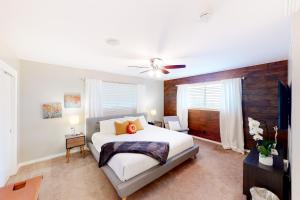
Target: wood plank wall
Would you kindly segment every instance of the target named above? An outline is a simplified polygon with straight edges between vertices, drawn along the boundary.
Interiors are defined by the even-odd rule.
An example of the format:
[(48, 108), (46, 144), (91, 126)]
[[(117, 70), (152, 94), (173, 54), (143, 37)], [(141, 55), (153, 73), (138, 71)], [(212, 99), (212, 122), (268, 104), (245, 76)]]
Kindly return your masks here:
[[(254, 142), (248, 133), (248, 117), (251, 117), (260, 121), (263, 123), (264, 133), (264, 138), (273, 138), (274, 136), (273, 128), (277, 123), (278, 106), (277, 99), (277, 81), (281, 80), (286, 83), (288, 79), (288, 61), (284, 60), (284, 61), (269, 63), (247, 67), (208, 74), (200, 75), (164, 81), (164, 116), (172, 115), (176, 115), (176, 97), (177, 89), (176, 85), (185, 84), (214, 81), (239, 77), (243, 77), (247, 78), (243, 82), (243, 100), (242, 104), (243, 108), (243, 112), (245, 143), (245, 148), (249, 149), (254, 146)], [(193, 110), (189, 110), (189, 125), (191, 129), (191, 134), (203, 137), (217, 141), (220, 141), (218, 122), (218, 116), (216, 112)], [(287, 131), (280, 131), (278, 139), (287, 149)]]

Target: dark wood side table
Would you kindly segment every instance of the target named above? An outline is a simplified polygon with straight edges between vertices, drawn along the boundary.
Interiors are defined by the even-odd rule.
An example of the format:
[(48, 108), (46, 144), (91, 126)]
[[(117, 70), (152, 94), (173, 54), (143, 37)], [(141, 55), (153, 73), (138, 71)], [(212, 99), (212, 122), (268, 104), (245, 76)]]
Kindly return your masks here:
[(288, 188), (285, 186), (289, 185), (286, 174), (284, 170), (283, 155), (283, 148), (278, 148), (279, 155), (274, 157), (273, 166), (266, 166), (259, 163), (259, 154), (256, 148), (253, 148), (249, 154), (245, 159), (243, 163), (243, 194), (247, 196), (247, 200), (251, 200), (250, 188), (255, 186), (265, 188), (278, 196), (280, 200), (284, 200), (288, 199)]
[(83, 158), (85, 157), (85, 153), (84, 149), (85, 143), (85, 135), (81, 133), (82, 134), (76, 135), (65, 135), (66, 141), (66, 156), (67, 162), (69, 162), (70, 156), (70, 151), (71, 149), (76, 147), (80, 147), (80, 151)]

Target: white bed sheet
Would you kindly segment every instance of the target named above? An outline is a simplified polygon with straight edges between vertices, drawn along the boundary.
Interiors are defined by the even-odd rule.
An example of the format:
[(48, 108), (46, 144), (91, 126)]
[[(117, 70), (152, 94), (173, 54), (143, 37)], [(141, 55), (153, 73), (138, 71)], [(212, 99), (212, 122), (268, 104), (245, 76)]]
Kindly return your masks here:
[[(100, 153), (102, 145), (108, 142), (119, 141), (146, 141), (169, 142), (169, 152), (168, 159), (189, 148), (194, 145), (193, 138), (189, 135), (150, 125), (147, 125), (143, 130), (139, 131), (135, 134), (130, 134), (116, 135), (109, 133), (102, 133), (98, 132), (93, 134), (92, 141), (96, 149)], [(126, 153), (120, 153), (112, 157), (108, 163), (120, 180), (124, 182), (125, 181), (157, 165), (158, 165), (158, 161), (148, 156), (142, 154)]]

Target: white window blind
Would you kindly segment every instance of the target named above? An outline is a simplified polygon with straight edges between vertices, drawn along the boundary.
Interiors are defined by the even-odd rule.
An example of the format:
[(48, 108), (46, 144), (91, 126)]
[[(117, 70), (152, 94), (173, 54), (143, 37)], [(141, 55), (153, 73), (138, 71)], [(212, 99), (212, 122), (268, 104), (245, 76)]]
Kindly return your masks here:
[(114, 83), (104, 82), (103, 85), (103, 113), (105, 116), (112, 115), (116, 115), (131, 114), (136, 113), (137, 107), (137, 85), (127, 84)]
[(221, 96), (223, 91), (221, 82), (213, 82), (211, 83), (207, 83), (191, 85), (188, 88), (188, 107), (191, 108), (199, 108), (208, 109), (219, 110), (221, 105)]

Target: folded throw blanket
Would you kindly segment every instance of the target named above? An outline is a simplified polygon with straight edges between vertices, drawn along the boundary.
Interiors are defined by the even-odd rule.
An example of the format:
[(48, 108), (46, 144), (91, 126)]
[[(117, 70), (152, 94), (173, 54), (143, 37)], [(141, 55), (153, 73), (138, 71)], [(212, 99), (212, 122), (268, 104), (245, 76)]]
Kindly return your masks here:
[(137, 153), (146, 155), (151, 157), (157, 160), (161, 166), (162, 165), (165, 164), (169, 153), (169, 144), (164, 142), (151, 142), (137, 141), (135, 142), (113, 142), (105, 143), (101, 148), (99, 163), (99, 167), (101, 167), (105, 165), (115, 154), (122, 153)]

